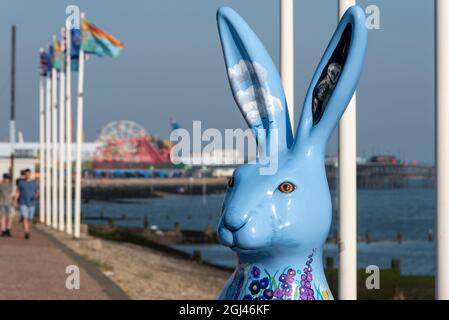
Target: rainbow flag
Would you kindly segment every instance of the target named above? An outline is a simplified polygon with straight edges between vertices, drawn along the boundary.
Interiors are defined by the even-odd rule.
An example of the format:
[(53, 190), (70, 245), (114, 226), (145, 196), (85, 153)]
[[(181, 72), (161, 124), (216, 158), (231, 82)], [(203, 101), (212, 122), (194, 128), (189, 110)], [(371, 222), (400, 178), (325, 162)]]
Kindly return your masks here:
[(106, 56), (117, 57), (121, 52), (124, 47), (123, 43), (122, 43), (114, 37), (108, 33), (91, 23), (84, 17), (81, 22), (81, 42), (80, 47), (83, 51), (87, 53), (94, 54), (101, 57)]
[(61, 44), (59, 40), (57, 39), (55, 39), (53, 43), (52, 58), (52, 64), (53, 68), (58, 69), (56, 70), (61, 70), (63, 66), (63, 58)]

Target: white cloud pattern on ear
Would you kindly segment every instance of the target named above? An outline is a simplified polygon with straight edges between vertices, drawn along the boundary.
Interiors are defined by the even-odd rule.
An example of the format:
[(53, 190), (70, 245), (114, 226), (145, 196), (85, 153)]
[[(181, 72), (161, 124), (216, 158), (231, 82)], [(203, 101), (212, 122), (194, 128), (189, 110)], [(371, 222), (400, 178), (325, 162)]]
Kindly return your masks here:
[[(232, 89), (240, 109), (251, 126), (257, 126), (261, 125), (263, 121), (269, 122), (278, 112), (282, 111), (282, 103), (279, 98), (272, 96), (268, 86), (267, 78), (267, 70), (257, 62), (253, 62), (246, 60), (243, 60), (228, 69), (228, 73)], [(244, 89), (245, 85), (250, 85)]]

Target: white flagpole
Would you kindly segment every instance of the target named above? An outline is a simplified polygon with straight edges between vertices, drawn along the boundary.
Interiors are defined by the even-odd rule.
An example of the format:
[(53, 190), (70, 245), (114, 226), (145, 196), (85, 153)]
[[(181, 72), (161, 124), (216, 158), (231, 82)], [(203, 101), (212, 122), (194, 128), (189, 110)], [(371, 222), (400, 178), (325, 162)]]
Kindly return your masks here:
[[(59, 206), (59, 230), (64, 232), (65, 228), (65, 204), (64, 200), (65, 188), (64, 184), (65, 180), (64, 171), (65, 173), (65, 98), (65, 76), (64, 61), (61, 57), (62, 63), (61, 62), (60, 79), (60, 88), (59, 95), (60, 93), (59, 104), (59, 185), (58, 183), (59, 198), (58, 202)], [(64, 39), (65, 35), (65, 30), (63, 27), (61, 30), (61, 47), (63, 51), (65, 47)], [(61, 56), (63, 52), (62, 50)]]
[[(39, 195), (39, 201), (40, 205), (39, 208), (39, 212), (40, 222), (43, 223), (45, 222), (45, 165), (44, 163), (45, 159), (44, 155), (45, 149), (45, 127), (44, 129), (45, 123), (45, 100), (44, 102), (45, 96), (44, 88), (45, 84), (45, 75), (42, 74), (42, 69), (40, 69), (39, 88), (39, 109), (40, 135), (39, 133), (40, 141), (40, 150), (39, 157), (40, 155), (39, 174), (39, 188), (40, 186)], [(40, 48), (40, 60), (44, 52), (44, 48)]]
[(66, 26), (66, 95), (66, 164), (66, 231), (68, 235), (72, 235), (72, 128), (71, 87), (71, 29)]
[(293, 134), (295, 132), (294, 123), (295, 125), (294, 114), (294, 9), (293, 0), (280, 0), (280, 64), (281, 76), (285, 93), (292, 130)]
[(449, 1), (436, 0), (435, 5), (435, 77), (436, 93), (435, 120), (436, 124), (435, 133), (436, 137), (435, 150), (436, 172), (436, 210), (437, 208), (436, 224), (437, 236), (436, 241), (437, 249), (435, 289), (436, 298), (440, 300), (449, 300), (449, 188), (449, 80)]
[[(79, 52), (78, 79), (78, 85), (77, 108), (77, 130), (76, 159), (75, 196), (75, 214), (74, 237), (79, 239), (80, 235), (81, 209), (81, 186), (82, 164), (82, 150), (83, 116), (83, 100), (84, 72), (84, 61), (85, 59), (83, 50), (80, 48)], [(85, 18), (84, 17), (84, 13), (81, 13), (81, 19)]]
[(45, 193), (46, 201), (46, 225), (51, 226), (52, 213), (51, 196), (51, 142), (51, 109), (52, 103), (51, 98), (52, 94), (51, 94), (52, 72), (49, 72), (46, 78), (46, 107), (45, 115), (46, 119), (45, 123), (46, 135), (46, 154), (45, 158), (46, 164), (45, 163), (46, 171), (46, 188)]
[[(52, 225), (55, 230), (58, 226), (58, 216), (57, 195), (58, 197), (57, 188), (57, 176), (58, 172), (57, 167), (57, 150), (58, 144), (57, 135), (57, 104), (58, 106), (57, 97), (57, 70), (53, 66), (52, 71)], [(54, 35), (52, 40), (56, 40), (56, 35)]]
[[(354, 94), (339, 124), (339, 203), (340, 225), (339, 269), (339, 287), (338, 291), (340, 300), (357, 300), (357, 167), (356, 158), (357, 154), (356, 147), (356, 94)], [(341, 18), (347, 9), (351, 6), (355, 5), (355, 0), (339, 0), (339, 18)]]

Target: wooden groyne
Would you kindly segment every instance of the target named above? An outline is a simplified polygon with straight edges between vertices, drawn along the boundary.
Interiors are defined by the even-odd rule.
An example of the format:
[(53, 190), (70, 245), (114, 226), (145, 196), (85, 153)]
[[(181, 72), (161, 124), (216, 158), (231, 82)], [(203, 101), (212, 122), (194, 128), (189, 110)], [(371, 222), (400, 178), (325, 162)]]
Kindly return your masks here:
[(190, 195), (197, 194), (202, 194), (221, 193), (225, 191), (227, 184), (227, 178), (176, 178), (158, 179), (152, 178), (148, 179), (136, 178), (124, 178), (122, 179), (84, 179), (82, 183), (82, 195), (84, 200), (95, 199), (132, 198), (160, 197), (169, 194)]

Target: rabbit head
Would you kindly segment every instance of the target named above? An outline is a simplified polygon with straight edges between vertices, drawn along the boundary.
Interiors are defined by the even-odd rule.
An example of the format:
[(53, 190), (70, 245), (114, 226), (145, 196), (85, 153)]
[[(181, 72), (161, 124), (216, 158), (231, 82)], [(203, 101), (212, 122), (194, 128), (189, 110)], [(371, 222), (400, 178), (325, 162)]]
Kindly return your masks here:
[(349, 8), (341, 20), (315, 72), (306, 95), (301, 116), (295, 137), (293, 138), (286, 101), (278, 71), (262, 43), (248, 25), (235, 11), (226, 7), (220, 8), (217, 15), (218, 25), (229, 80), (234, 98), (247, 123), (256, 136), (258, 143), (266, 142), (275, 153), (279, 167), (274, 174), (262, 175), (260, 170), (263, 165), (259, 162), (238, 167), (229, 182), (222, 210), (222, 214), (218, 229), (218, 235), (220, 242), (238, 253), (240, 258), (261, 253), (268, 255), (301, 247), (310, 248), (322, 247), (330, 230), (332, 210), (330, 194), (326, 178), (324, 159), (327, 142), (355, 91), (363, 67), (367, 41), (364, 11), (356, 6)]

